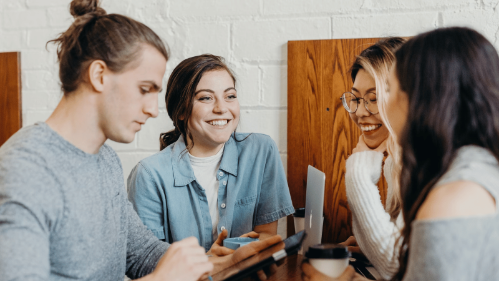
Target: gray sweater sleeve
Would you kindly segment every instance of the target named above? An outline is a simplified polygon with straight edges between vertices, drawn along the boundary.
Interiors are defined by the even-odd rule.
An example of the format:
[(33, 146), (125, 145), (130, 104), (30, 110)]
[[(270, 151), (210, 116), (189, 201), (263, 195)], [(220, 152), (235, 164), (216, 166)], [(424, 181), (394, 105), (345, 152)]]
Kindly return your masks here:
[(151, 273), (155, 268), (159, 260), (169, 247), (169, 244), (160, 240), (144, 225), (135, 211), (131, 203), (125, 197), (128, 222), (127, 253), (127, 266), (126, 270), (127, 276), (134, 279), (139, 278)]
[(40, 171), (40, 166), (33, 163), (32, 159), (18, 159), (7, 163), (3, 161), (0, 167), (0, 271), (2, 280), (21, 280), (25, 281), (38, 280), (48, 280), (50, 272), (50, 232), (60, 226), (63, 213), (63, 195), (58, 188), (59, 184), (47, 171)]

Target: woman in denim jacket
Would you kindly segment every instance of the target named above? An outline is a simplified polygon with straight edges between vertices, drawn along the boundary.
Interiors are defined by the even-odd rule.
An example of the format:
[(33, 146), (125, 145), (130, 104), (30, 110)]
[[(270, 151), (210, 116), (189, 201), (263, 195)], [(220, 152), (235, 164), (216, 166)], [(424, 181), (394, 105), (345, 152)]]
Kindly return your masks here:
[(277, 220), (294, 212), (284, 171), (276, 144), (269, 136), (255, 133), (249, 134), (235, 132), (239, 121), (240, 111), (234, 76), (219, 56), (201, 55), (184, 60), (174, 70), (168, 81), (165, 100), (168, 113), (174, 124), (174, 130), (160, 135), (161, 151), (139, 162), (128, 178), (129, 198), (143, 222), (157, 237), (171, 243), (193, 235), (198, 238), (201, 246), (213, 254), (222, 255), (230, 254), (232, 250), (222, 247), (222, 240), (226, 237), (250, 236), (262, 239), (277, 233)]

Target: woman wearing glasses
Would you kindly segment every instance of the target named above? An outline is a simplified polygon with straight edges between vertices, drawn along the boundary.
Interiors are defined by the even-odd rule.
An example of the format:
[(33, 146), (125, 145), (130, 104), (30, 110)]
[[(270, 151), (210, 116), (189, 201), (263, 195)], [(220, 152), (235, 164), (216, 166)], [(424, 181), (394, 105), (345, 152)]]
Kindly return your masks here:
[[(350, 70), (353, 83), (351, 91), (343, 94), (341, 99), (344, 107), (348, 111), (351, 118), (361, 129), (362, 134), (356, 147), (346, 163), (346, 174), (345, 179), (348, 202), (352, 212), (353, 236), (343, 243), (355, 252), (361, 251), (371, 262), (383, 278), (388, 279), (398, 270), (397, 254), (394, 250), (396, 235), (403, 224), (402, 216), (400, 216), (400, 194), (398, 186), (398, 170), (394, 167), (393, 162), (397, 163), (398, 147), (395, 143), (391, 127), (387, 121), (383, 102), (386, 98), (386, 83), (390, 68), (394, 61), (394, 51), (404, 43), (404, 39), (395, 37), (382, 40), (362, 51), (353, 64)], [(377, 186), (384, 165), (384, 173), (388, 186), (386, 208), (382, 204)]]
[[(398, 245), (400, 268), (392, 280), (416, 281), (421, 280), (438, 280), (442, 281), (473, 280), (478, 281), (499, 280), (499, 213), (496, 206), (499, 194), (499, 57), (496, 49), (485, 37), (472, 29), (457, 27), (439, 29), (418, 35), (407, 42), (396, 52), (396, 62), (390, 72), (388, 81), (389, 93), (386, 105), (389, 119), (401, 147), (402, 165), (400, 180), (403, 216), (405, 225)], [(303, 281), (368, 280), (354, 274), (354, 270), (350, 267), (337, 279), (330, 278), (315, 270), (311, 265), (303, 263)]]

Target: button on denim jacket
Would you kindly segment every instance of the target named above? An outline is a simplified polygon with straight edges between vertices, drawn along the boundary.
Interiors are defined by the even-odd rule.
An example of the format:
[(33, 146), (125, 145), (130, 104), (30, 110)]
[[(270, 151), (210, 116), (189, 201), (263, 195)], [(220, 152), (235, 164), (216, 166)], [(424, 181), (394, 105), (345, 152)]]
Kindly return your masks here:
[[(225, 144), (220, 166), (216, 176), (219, 181), (218, 198), (219, 222), (217, 226), (218, 235), (224, 229), (228, 229), (229, 237), (236, 237), (253, 230), (255, 226), (273, 222), (294, 212), (285, 174), (276, 144), (269, 136), (255, 133), (251, 134), (235, 133), (236, 142), (233, 134)], [(197, 237), (201, 245), (208, 251), (213, 243), (211, 218), (204, 189), (197, 183), (183, 138), (181, 137), (177, 141), (159, 152), (139, 162), (132, 171), (128, 179), (129, 198), (142, 221), (157, 237), (171, 243), (192, 236)]]

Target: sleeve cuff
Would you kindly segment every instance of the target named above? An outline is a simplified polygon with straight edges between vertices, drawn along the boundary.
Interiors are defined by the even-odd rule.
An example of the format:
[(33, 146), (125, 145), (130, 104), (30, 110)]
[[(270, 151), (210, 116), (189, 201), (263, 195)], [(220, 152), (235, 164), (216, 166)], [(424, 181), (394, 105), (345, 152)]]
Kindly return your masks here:
[(159, 239), (162, 240), (160, 239), (165, 239), (165, 234), (163, 228), (158, 228), (160, 229), (153, 229), (151, 230), (154, 235)]
[(289, 206), (279, 210), (275, 211), (274, 212), (259, 216), (256, 221), (255, 225), (261, 225), (273, 222), (283, 217), (285, 217), (295, 212), (295, 210), (293, 206)]

